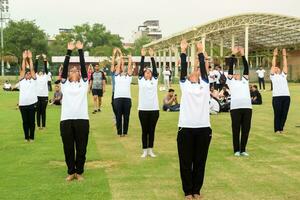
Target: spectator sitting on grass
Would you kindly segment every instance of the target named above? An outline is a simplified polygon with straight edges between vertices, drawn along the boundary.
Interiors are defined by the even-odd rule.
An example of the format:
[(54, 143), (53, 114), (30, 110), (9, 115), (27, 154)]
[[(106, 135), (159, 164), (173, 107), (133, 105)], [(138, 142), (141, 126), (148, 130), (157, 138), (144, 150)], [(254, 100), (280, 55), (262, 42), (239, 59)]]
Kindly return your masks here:
[(180, 110), (180, 104), (178, 104), (177, 96), (178, 95), (173, 93), (176, 92), (172, 89), (169, 89), (169, 90), (166, 96), (163, 100), (163, 109), (164, 111), (168, 111), (175, 112)]
[(60, 87), (57, 83), (57, 85), (55, 85), (55, 89), (54, 96), (52, 100), (50, 100), (50, 105), (61, 105), (61, 103), (63, 95), (60, 89)]
[(12, 87), (11, 82), (10, 84), (8, 80), (6, 80), (4, 84), (3, 89), (5, 91), (11, 91), (12, 89)]
[(258, 90), (257, 85), (253, 85), (250, 92), (251, 96), (251, 100), (252, 104), (257, 105), (261, 105), (262, 103), (262, 97), (259, 91)]

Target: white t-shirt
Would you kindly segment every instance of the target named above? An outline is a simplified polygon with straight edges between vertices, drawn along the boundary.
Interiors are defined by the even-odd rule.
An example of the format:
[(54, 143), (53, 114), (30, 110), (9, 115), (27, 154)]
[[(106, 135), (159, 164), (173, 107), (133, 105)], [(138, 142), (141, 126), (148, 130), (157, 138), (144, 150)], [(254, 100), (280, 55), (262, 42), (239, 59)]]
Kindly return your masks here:
[(169, 70), (164, 70), (163, 72), (164, 80), (169, 80), (169, 78), (171, 74)]
[(80, 82), (71, 82), (67, 79), (65, 83), (61, 83), (61, 91), (63, 95), (62, 101), (61, 116), (61, 121), (68, 120), (84, 119), (87, 120), (89, 119), (88, 112), (87, 94), (88, 92), (88, 81), (83, 81), (85, 80), (81, 79)]
[(37, 72), (36, 76), (37, 80), (37, 96), (40, 97), (48, 97), (48, 76), (47, 74), (39, 75)]
[(210, 96), (209, 83), (207, 83), (203, 80), (200, 81), (200, 83), (191, 83), (188, 79), (184, 82), (180, 82), (180, 86), (182, 94), (181, 96), (181, 100), (178, 126), (184, 128), (199, 128), (210, 127), (210, 104), (209, 106)]
[(47, 75), (48, 77), (48, 81), (52, 81), (52, 73), (50, 72), (49, 71)]
[(231, 79), (227, 79), (227, 82), (226, 82), (230, 90), (231, 94), (231, 99), (230, 108), (231, 110), (245, 108), (252, 109), (252, 105), (251, 100), (249, 85), (249, 81), (243, 77), (242, 78), (241, 80), (237, 80), (233, 78)]
[(210, 111), (219, 112), (220, 112), (220, 105), (215, 99), (211, 97), (210, 100)]
[(131, 87), (130, 87), (132, 80), (132, 76), (124, 75), (115, 75), (115, 84), (114, 95), (114, 99), (119, 98), (130, 98), (131, 100)]
[(260, 69), (256, 71), (257, 74), (259, 78), (264, 78), (265, 70), (264, 69), (260, 70)]
[(209, 83), (213, 83), (217, 81), (216, 80), (215, 75), (216, 75), (214, 71), (212, 69), (211, 72), (210, 70), (208, 74), (209, 78)]
[(220, 80), (221, 74), (223, 72), (216, 70), (215, 72), (216, 80), (216, 84), (220, 84)]
[(276, 74), (270, 75), (270, 80), (271, 80), (273, 85), (273, 89), (272, 94), (273, 92), (273, 97), (282, 96), (290, 96), (290, 94), (287, 79), (287, 75), (283, 72), (280, 74)]
[(138, 79), (139, 89), (139, 99), (138, 110), (147, 111), (158, 111), (159, 109), (158, 96), (157, 92), (158, 80), (159, 79), (153, 78), (150, 80), (145, 80), (144, 76), (140, 79)]
[(19, 97), (19, 106), (26, 106), (31, 105), (37, 103), (37, 99), (36, 86), (37, 82), (36, 79), (30, 79), (26, 80), (24, 77), (23, 79), (19, 81), (20, 90)]

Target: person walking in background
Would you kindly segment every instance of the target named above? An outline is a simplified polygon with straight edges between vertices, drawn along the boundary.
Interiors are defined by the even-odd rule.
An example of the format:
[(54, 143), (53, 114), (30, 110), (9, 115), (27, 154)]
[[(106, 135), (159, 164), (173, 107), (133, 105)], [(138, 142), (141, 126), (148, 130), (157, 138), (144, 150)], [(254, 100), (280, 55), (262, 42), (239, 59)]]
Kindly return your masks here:
[(94, 71), (91, 75), (89, 85), (90, 83), (90, 88), (92, 91), (94, 105), (94, 109), (93, 114), (96, 114), (97, 112), (101, 112), (102, 99), (104, 92), (105, 94), (106, 82), (106, 77), (103, 71), (100, 71), (99, 65), (95, 65), (95, 67)]
[(164, 89), (167, 90), (170, 88), (170, 79), (171, 73), (169, 69), (169, 66), (166, 66), (165, 70), (163, 71), (164, 83)]
[(256, 72), (256, 73), (258, 77), (259, 86), (259, 90), (261, 90), (262, 88), (263, 85), (263, 90), (265, 91), (265, 78), (264, 80), (265, 75), (265, 71), (261, 66)]

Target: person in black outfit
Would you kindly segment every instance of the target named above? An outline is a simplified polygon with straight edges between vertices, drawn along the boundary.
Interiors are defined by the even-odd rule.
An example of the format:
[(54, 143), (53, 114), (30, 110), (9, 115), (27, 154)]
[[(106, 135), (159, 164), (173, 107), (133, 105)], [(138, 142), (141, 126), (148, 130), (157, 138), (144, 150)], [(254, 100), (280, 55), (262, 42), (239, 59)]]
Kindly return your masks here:
[(251, 90), (250, 92), (252, 104), (257, 105), (261, 105), (262, 103), (262, 97), (259, 91), (258, 90), (257, 85), (253, 85)]
[(200, 70), (198, 66), (187, 78), (187, 69), (186, 52), (188, 45), (185, 39), (181, 43), (181, 66), (180, 85), (182, 93), (181, 100), (181, 107), (179, 116), (177, 144), (179, 158), (181, 181), (182, 179), (182, 187), (185, 194), (185, 200), (200, 199), (200, 193), (204, 180), (205, 168), (209, 147), (212, 136), (212, 131), (210, 127), (209, 110), (209, 105), (210, 95), (208, 75), (207, 73), (208, 69), (208, 60), (206, 63), (207, 55), (203, 50), (203, 45), (199, 42), (197, 45)]
[[(45, 55), (43, 54), (42, 56), (44, 64), (44, 72), (40, 71), (39, 73), (38, 68), (38, 63), (40, 56), (41, 55), (37, 55), (36, 58), (35, 63), (34, 70), (37, 75), (37, 94), (38, 98), (37, 107), (37, 113), (36, 117), (37, 121), (37, 126), (41, 129), (45, 128), (46, 126), (46, 110), (48, 102), (48, 86), (47, 88), (48, 80), (48, 76), (47, 59)], [(41, 123), (41, 118), (42, 120), (42, 126)]]
[(80, 181), (83, 180), (83, 175), (87, 149), (89, 130), (89, 126), (88, 105), (87, 101), (88, 85), (88, 79), (83, 50), (83, 45), (79, 40), (75, 45), (78, 50), (80, 62), (80, 72), (76, 66), (69, 68), (69, 62), (72, 51), (75, 47), (72, 42), (68, 43), (68, 48), (63, 67), (61, 85), (63, 96), (62, 102), (60, 130), (66, 162), (68, 169), (68, 175), (65, 181), (71, 181), (75, 179)]

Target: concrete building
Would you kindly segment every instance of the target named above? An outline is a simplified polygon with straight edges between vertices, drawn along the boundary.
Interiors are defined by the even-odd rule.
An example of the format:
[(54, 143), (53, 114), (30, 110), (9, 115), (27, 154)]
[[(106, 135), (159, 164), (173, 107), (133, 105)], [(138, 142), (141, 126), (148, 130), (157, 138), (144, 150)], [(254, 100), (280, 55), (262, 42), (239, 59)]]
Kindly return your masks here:
[(143, 23), (143, 25), (138, 26), (138, 31), (134, 33), (134, 39), (136, 39), (142, 36), (147, 36), (151, 38), (153, 40), (157, 40), (162, 38), (162, 35), (159, 24), (159, 20), (148, 20)]

